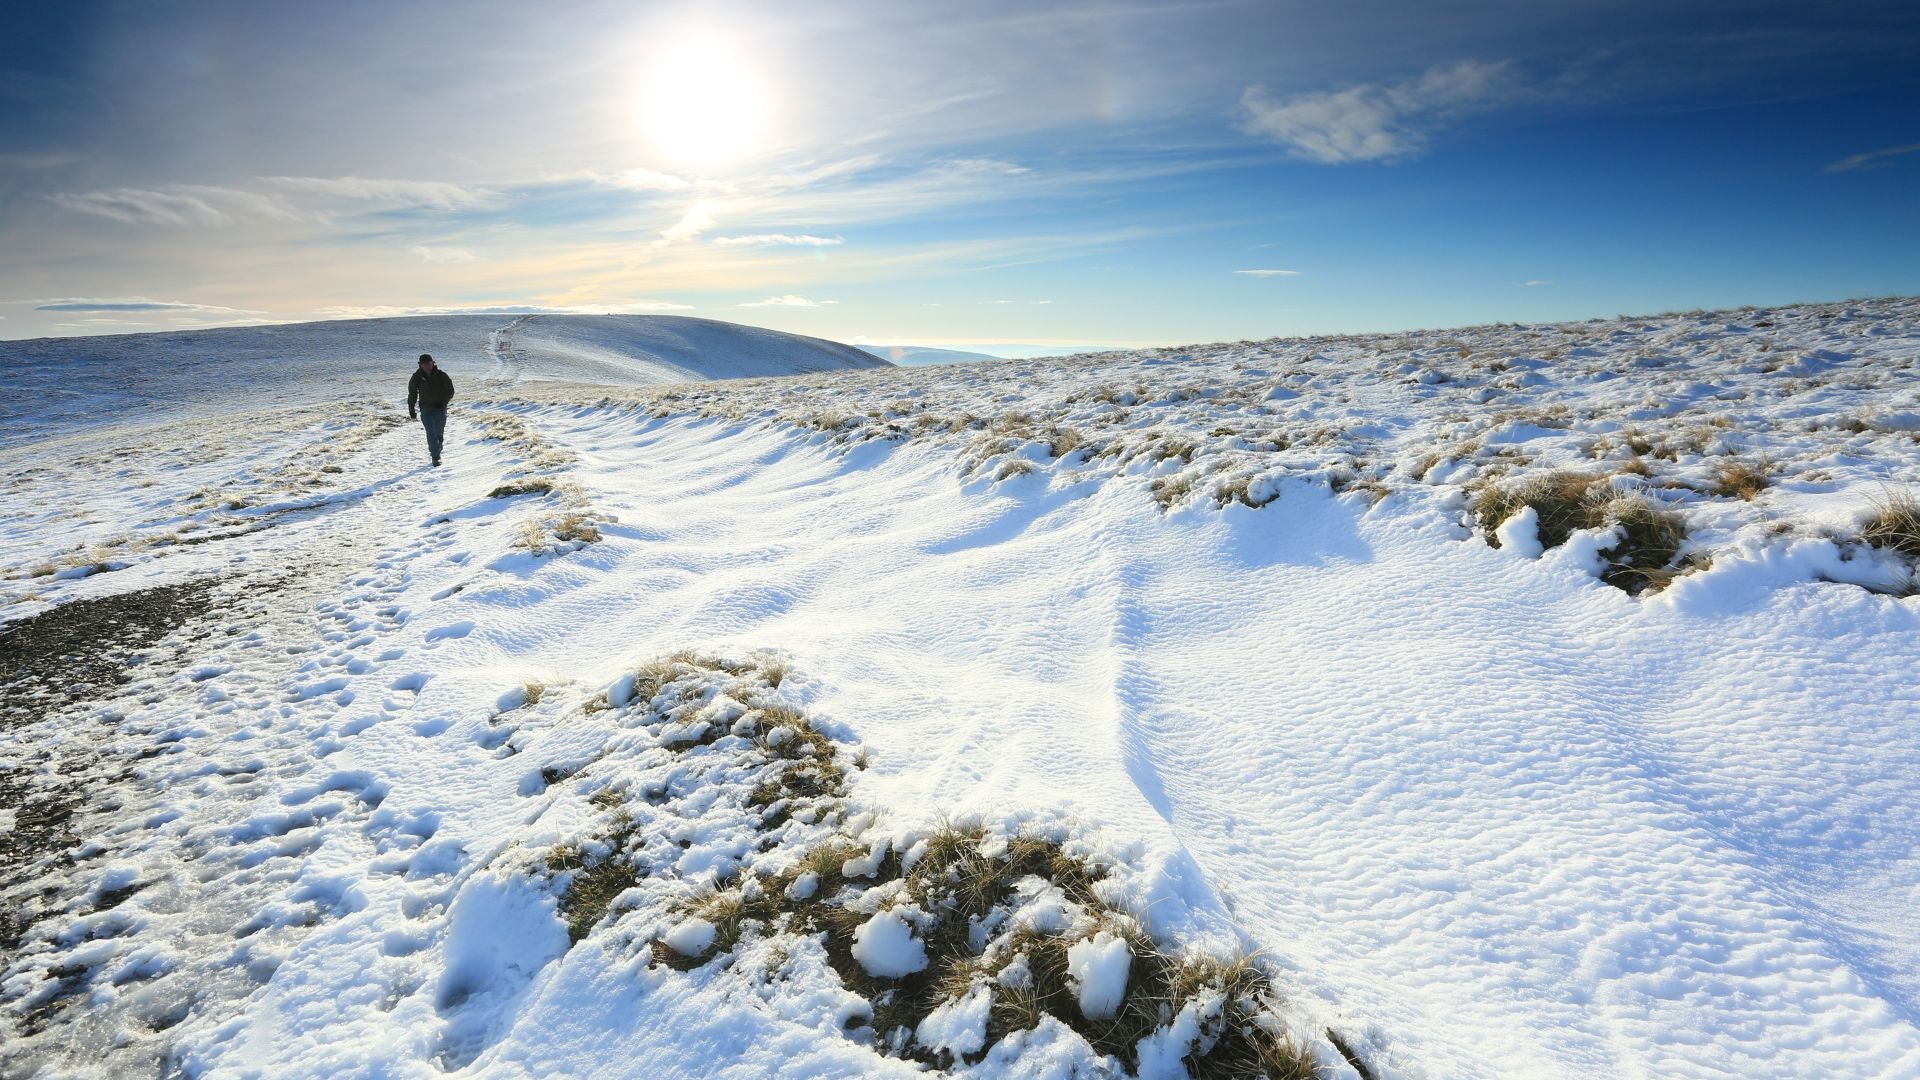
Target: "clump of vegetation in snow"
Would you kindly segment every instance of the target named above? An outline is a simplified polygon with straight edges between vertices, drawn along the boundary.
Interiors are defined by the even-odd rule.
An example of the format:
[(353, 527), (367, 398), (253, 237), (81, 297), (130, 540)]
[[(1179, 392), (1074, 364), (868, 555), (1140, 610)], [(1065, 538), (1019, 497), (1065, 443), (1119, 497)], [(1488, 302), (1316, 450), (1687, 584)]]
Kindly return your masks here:
[(1872, 510), (1860, 530), (1861, 539), (1872, 545), (1896, 552), (1912, 560), (1920, 560), (1920, 502), (1910, 490), (1889, 489), (1873, 501)]
[[(788, 668), (772, 656), (740, 661), (683, 652), (640, 665), (598, 697), (592, 721), (648, 734), (637, 772), (606, 751), (581, 765), (551, 763), (542, 773), (587, 795), (601, 822), (589, 836), (550, 848), (541, 865), (561, 893), (561, 909), (573, 941), (635, 923), (652, 926), (640, 943), (658, 967), (724, 978), (773, 978), (763, 957), (818, 957), (819, 973), (865, 1001), (855, 1033), (878, 1051), (939, 1066), (979, 1061), (1011, 1036), (1048, 1024), (1070, 1029), (1095, 1052), (1137, 1067), (1181, 1064), (1195, 1077), (1311, 1078), (1314, 1060), (1282, 1020), (1274, 987), (1253, 961), (1184, 954), (1155, 941), (1103, 886), (1111, 867), (1062, 827), (995, 828), (978, 822), (890, 833), (854, 804), (848, 782), (862, 758), (779, 693)], [(685, 878), (684, 865), (708, 865), (715, 851), (727, 852), (719, 871)], [(701, 822), (733, 822), (724, 836), (702, 843)]]
[(616, 816), (613, 833), (595, 852), (578, 845), (560, 845), (546, 855), (545, 867), (555, 875), (567, 874), (567, 883), (559, 901), (561, 915), (567, 926), (570, 942), (579, 943), (608, 914), (616, 900), (639, 881), (639, 874), (633, 861), (618, 856), (631, 834), (632, 818)]
[[(1160, 1053), (1183, 1063), (1192, 1077), (1313, 1077), (1312, 1058), (1286, 1035), (1274, 1012), (1274, 988), (1250, 960), (1177, 955), (1156, 944), (1135, 918), (1104, 903), (1095, 890), (1102, 869), (1054, 839), (1030, 833), (999, 836), (983, 828), (947, 825), (874, 862), (874, 852), (837, 841), (816, 849), (787, 875), (743, 888), (740, 894), (788, 902), (725, 905), (737, 922), (728, 932), (736, 941), (750, 918), (766, 927), (821, 934), (843, 983), (873, 1003), (867, 1022), (877, 1046), (933, 1065), (977, 1060), (1002, 1040), (1052, 1020), (1073, 1029), (1097, 1051), (1138, 1066), (1143, 1054)], [(885, 926), (907, 927), (908, 962), (897, 964), (869, 946)], [(1103, 971), (1084, 958), (1101, 955)]]
[(1675, 563), (1686, 540), (1685, 523), (1677, 514), (1655, 506), (1643, 496), (1618, 490), (1610, 476), (1563, 471), (1537, 476), (1515, 484), (1488, 484), (1475, 497), (1471, 508), (1496, 547), (1500, 542), (1494, 528), (1525, 508), (1534, 510), (1539, 543), (1548, 550), (1567, 542), (1575, 532), (1607, 528), (1614, 529), (1617, 538), (1606, 550), (1607, 564), (1601, 579), (1630, 593), (1662, 587), (1672, 579)]
[(572, 466), (575, 457), (557, 447), (516, 414), (500, 411), (482, 411), (475, 415), (484, 437), (499, 441), (522, 456), (522, 464), (508, 474), (507, 478), (489, 492), (488, 498), (509, 498), (535, 494), (548, 498), (552, 507), (523, 520), (516, 545), (537, 555), (564, 553), (603, 540), (586, 492), (579, 484), (556, 475), (556, 471)]
[(555, 482), (551, 477), (524, 477), (510, 480), (497, 486), (488, 493), (488, 498), (508, 498), (526, 495), (545, 495), (554, 490)]
[(1750, 501), (1769, 486), (1771, 470), (1766, 462), (1751, 463), (1743, 461), (1735, 461), (1721, 467), (1715, 475), (1712, 490), (1716, 495)]

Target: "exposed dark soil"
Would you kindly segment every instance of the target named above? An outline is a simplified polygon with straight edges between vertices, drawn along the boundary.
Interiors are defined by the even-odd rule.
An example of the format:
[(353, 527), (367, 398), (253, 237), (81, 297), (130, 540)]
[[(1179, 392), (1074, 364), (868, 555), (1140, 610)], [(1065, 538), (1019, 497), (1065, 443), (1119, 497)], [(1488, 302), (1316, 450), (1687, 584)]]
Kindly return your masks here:
[[(71, 710), (78, 721), (84, 704), (131, 680), (141, 654), (212, 604), (215, 581), (207, 579), (62, 604), (31, 618), (0, 626), (0, 726), (14, 727), (59, 717), (63, 710)], [(14, 828), (0, 836), (0, 891), (12, 891), (27, 874), (44, 874), (46, 857), (73, 850), (79, 839), (68, 830), (76, 813), (114, 779), (100, 770), (107, 762), (94, 762), (83, 777), (72, 775), (68, 763), (46, 756), (38, 767), (0, 768), (0, 809), (14, 810)], [(14, 951), (34, 914), (15, 893), (15, 901), (0, 906), (0, 955)]]
[(202, 580), (65, 603), (35, 616), (0, 626), (0, 725), (12, 726), (41, 719), (60, 706), (97, 697), (100, 690), (126, 682), (137, 653), (157, 643), (190, 618), (208, 609), (215, 581)]

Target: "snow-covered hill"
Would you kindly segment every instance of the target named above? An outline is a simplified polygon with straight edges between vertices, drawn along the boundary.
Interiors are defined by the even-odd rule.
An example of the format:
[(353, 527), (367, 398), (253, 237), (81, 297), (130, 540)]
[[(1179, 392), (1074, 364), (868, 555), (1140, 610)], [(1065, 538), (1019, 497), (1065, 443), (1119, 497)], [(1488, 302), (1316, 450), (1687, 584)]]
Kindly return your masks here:
[(868, 353), (838, 343), (706, 319), (645, 315), (453, 315), (370, 319), (128, 335), (0, 341), (0, 367), (9, 392), (0, 402), (0, 446), (102, 423), (146, 423), (195, 416), (229, 415), (270, 407), (377, 399), (402, 401), (416, 355), (431, 352), (467, 394), (489, 383), (552, 379), (628, 387), (684, 380), (768, 376), (886, 365)]
[[(1920, 1076), (1920, 620), (1920, 300), (1893, 300), (1528, 327), (1233, 343), (1136, 353), (665, 385), (586, 386), (503, 377), (458, 401), (441, 470), (386, 407), (295, 406), (101, 435), (85, 455), (7, 452), (0, 758), (6, 934), (19, 942), (0, 981), (0, 1071), (408, 1075), (1181, 1077), (1192, 1062), (1286, 1075), (1307, 1054), (1324, 1077)], [(593, 363), (591, 322), (546, 348)]]

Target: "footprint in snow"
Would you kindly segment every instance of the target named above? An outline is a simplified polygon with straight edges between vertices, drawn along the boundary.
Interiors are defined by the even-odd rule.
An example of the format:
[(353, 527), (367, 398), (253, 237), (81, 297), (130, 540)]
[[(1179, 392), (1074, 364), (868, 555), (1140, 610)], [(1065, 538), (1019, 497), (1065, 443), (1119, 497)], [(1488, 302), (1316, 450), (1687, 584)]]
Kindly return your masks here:
[(467, 637), (476, 627), (476, 623), (469, 620), (464, 620), (456, 622), (428, 631), (424, 638), (428, 642), (432, 642), (449, 639), (457, 639)]

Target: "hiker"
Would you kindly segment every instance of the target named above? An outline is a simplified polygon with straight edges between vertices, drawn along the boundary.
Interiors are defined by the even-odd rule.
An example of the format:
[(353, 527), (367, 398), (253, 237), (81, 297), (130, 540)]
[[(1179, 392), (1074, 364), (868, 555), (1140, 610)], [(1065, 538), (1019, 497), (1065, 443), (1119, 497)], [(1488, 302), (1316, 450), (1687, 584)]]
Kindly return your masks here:
[(432, 466), (439, 466), (448, 404), (454, 393), (454, 388), (450, 377), (438, 368), (430, 354), (422, 353), (418, 361), (418, 368), (409, 381), (407, 402), (410, 419), (418, 419), (424, 427)]

